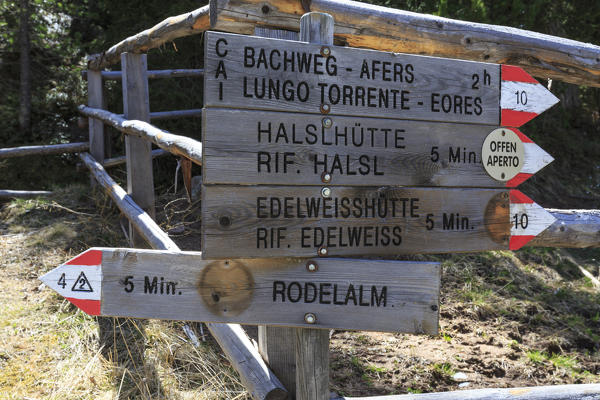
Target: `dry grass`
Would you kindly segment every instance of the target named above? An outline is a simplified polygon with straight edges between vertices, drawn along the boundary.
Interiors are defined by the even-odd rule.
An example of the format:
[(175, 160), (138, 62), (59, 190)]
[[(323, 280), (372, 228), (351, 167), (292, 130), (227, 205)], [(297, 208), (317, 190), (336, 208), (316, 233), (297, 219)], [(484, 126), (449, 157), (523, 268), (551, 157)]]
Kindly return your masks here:
[(96, 194), (98, 201), (88, 195), (88, 187), (74, 186), (60, 191), (51, 199), (18, 200), (4, 205), (0, 213), (0, 399), (109, 399), (124, 398), (207, 399), (244, 399), (249, 398), (238, 378), (216, 344), (209, 339), (195, 347), (185, 335), (179, 322), (156, 321), (138, 322), (119, 320), (107, 334), (108, 342), (99, 337), (98, 320), (78, 310), (67, 301), (41, 285), (37, 278), (90, 246), (125, 246), (118, 220), (119, 216), (104, 196)]

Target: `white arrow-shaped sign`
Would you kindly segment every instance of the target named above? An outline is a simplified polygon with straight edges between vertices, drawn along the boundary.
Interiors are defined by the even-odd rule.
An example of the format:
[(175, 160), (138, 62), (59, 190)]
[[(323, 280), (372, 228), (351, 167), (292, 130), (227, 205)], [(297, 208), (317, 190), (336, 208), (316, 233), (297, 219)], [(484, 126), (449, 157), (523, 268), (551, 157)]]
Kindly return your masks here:
[(204, 260), (200, 252), (178, 252), (132, 249), (92, 248), (41, 277), (43, 282), (88, 314), (105, 316), (254, 324), (437, 334), (441, 264), (434, 262), (410, 262), (385, 260), (327, 259), (267, 259)]
[(501, 121), (500, 125), (505, 126), (519, 127), (559, 102), (559, 99), (521, 68), (509, 65), (501, 65), (501, 97), (500, 101), (501, 111)]
[(509, 247), (512, 251), (519, 249), (555, 222), (556, 218), (542, 207), (518, 190), (510, 190), (510, 212), (511, 226)]

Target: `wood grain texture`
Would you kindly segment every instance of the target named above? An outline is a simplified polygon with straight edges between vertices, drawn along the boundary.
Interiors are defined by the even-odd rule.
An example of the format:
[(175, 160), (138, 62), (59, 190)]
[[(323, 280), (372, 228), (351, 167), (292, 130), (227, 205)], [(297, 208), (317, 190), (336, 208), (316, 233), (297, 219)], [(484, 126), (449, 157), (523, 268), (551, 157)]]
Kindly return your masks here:
[(583, 248), (600, 247), (600, 210), (571, 210), (547, 209), (557, 220), (548, 228), (526, 245), (529, 246), (561, 247), (574, 248)]
[(295, 331), (302, 328), (295, 328), (260, 325), (258, 327), (258, 342), (260, 355), (282, 383), (291, 395), (292, 399), (296, 392), (296, 368), (295, 345), (296, 338)]
[[(307, 259), (279, 259), (205, 260), (199, 252), (167, 252), (132, 249), (102, 249), (102, 281), (101, 314), (109, 316), (219, 322), (303, 327), (307, 328), (368, 330), (436, 334), (438, 326), (438, 307), (440, 276), (440, 263), (341, 259), (334, 258), (313, 260), (318, 268), (313, 272), (307, 270)], [(312, 313), (317, 317), (314, 325), (305, 322), (305, 313)]]
[(507, 249), (510, 230), (508, 191), (499, 189), (415, 188), (387, 187), (332, 187), (329, 199), (322, 197), (322, 186), (221, 186), (205, 185), (203, 192), (203, 252), (207, 258), (244, 257), (271, 257), (284, 256), (307, 257), (316, 256), (320, 247), (326, 247), (328, 256), (367, 255), (391, 255), (415, 253), (443, 253)]
[(271, 372), (241, 326), (237, 324), (218, 324), (208, 323), (207, 326), (213, 336), (217, 341), (231, 362), (233, 367), (239, 374), (243, 385), (248, 391), (250, 395), (253, 399), (267, 400), (283, 400), (287, 398), (287, 392), (285, 388)]
[(496, 181), (487, 174), (481, 162), (482, 146), (487, 135), (494, 130), (495, 126), (468, 124), (452, 124), (416, 121), (334, 116), (328, 116), (332, 128), (323, 127), (323, 116), (311, 114), (300, 114), (221, 109), (205, 109), (203, 119), (204, 168), (203, 181), (207, 184), (284, 184), (313, 185), (323, 184), (322, 175), (325, 171), (331, 175), (330, 185), (359, 185), (453, 186), (474, 187), (505, 187), (505, 182)]
[(518, 65), (531, 74), (539, 77), (556, 79), (571, 83), (595, 86), (600, 86), (600, 46), (509, 27), (474, 23), (399, 10), (351, 1), (327, 0), (213, 0), (210, 4), (210, 15), (211, 29), (252, 35), (255, 26), (268, 26), (282, 29), (297, 30), (300, 17), (306, 12), (313, 11), (323, 12), (332, 15), (335, 21), (335, 35), (337, 40), (350, 46), (379, 50)]
[(88, 153), (80, 153), (79, 157), (90, 171), (97, 181), (105, 190), (120, 210), (127, 218), (141, 236), (154, 248), (166, 250), (178, 250), (177, 246), (169, 237), (153, 220), (141, 207), (137, 205), (133, 199), (108, 175), (102, 166)]
[(359, 397), (338, 397), (330, 399), (332, 400), (600, 400), (600, 384), (573, 384), (571, 385), (559, 385), (532, 387), (506, 388), (492, 388), (486, 389), (464, 390), (449, 392), (381, 396)]
[[(275, 39), (211, 32), (205, 34), (205, 107), (223, 107), (345, 115), (472, 123), (498, 125), (500, 120), (499, 106), (500, 98), (500, 65), (494, 64), (382, 52), (333, 46), (328, 46), (331, 55), (321, 55), (322, 45)], [(322, 106), (328, 105), (329, 109), (322, 111)]]
[(33, 155), (47, 155), (52, 154), (75, 153), (86, 151), (89, 149), (89, 142), (73, 142), (75, 143), (70, 143), (47, 145), (24, 146), (0, 149), (0, 159)]
[(151, 49), (156, 48), (168, 42), (178, 38), (201, 33), (209, 28), (209, 6), (208, 5), (190, 12), (176, 16), (170, 17), (156, 25), (135, 35), (131, 36), (116, 44), (103, 53), (95, 54), (88, 57), (88, 69), (100, 70), (119, 61), (121, 53), (128, 52), (137, 53), (146, 52)]
[(296, 329), (296, 362), (297, 400), (327, 400), (330, 398), (329, 385), (329, 332), (316, 329)]
[(78, 110), (81, 114), (92, 118), (96, 118), (122, 132), (128, 135), (133, 135), (155, 144), (162, 149), (176, 155), (188, 158), (198, 165), (202, 165), (202, 143), (188, 137), (173, 134), (158, 128), (146, 122), (137, 120), (128, 120), (116, 114), (103, 110), (83, 106), (79, 106)]
[[(90, 153), (96, 160), (104, 160), (106, 155), (105, 150), (104, 126), (100, 121), (94, 120), (89, 120), (88, 125)], [(105, 108), (104, 101), (102, 78), (99, 71), (89, 71), (88, 86), (88, 106), (96, 108)]]
[[(141, 138), (127, 135), (125, 139), (125, 146), (127, 173), (127, 190), (136, 203), (154, 219), (155, 218), (153, 169), (152, 165), (151, 144)], [(122, 53), (121, 58), (121, 64), (123, 76), (122, 82), (124, 118), (149, 122), (149, 104), (148, 81), (146, 77), (147, 65), (146, 54)], [(132, 247), (142, 247), (146, 242), (130, 227), (130, 240)]]

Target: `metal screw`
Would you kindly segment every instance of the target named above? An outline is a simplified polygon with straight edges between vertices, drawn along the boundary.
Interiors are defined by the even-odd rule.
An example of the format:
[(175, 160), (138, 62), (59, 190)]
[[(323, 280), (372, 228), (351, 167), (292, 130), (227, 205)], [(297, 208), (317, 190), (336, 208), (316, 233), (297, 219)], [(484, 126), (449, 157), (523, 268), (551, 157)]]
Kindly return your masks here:
[(323, 57), (328, 57), (331, 53), (330, 48), (325, 46), (323, 46), (320, 51), (321, 55), (325, 56)]
[(332, 125), (332, 119), (328, 117), (322, 119), (322, 123), (323, 127), (328, 128), (330, 128)]
[(306, 265), (306, 269), (310, 272), (315, 272), (318, 270), (318, 266), (315, 262), (311, 260), (312, 261), (308, 261)]
[(501, 173), (501, 178), (504, 179), (505, 177), (505, 173)]
[(431, 307), (430, 307), (432, 311), (436, 311), (438, 310), (438, 306), (436, 305), (431, 305)]
[(326, 247), (320, 247), (318, 251), (319, 256), (326, 256), (328, 253), (328, 251)]
[(311, 313), (306, 313), (304, 317), (305, 322), (309, 324), (313, 324), (316, 322), (316, 318), (315, 314)]
[[(325, 188), (322, 188), (321, 193), (322, 197), (327, 198), (329, 198), (331, 195), (331, 189), (327, 187), (323, 187)], [(330, 177), (329, 178), (330, 180)]]
[(332, 179), (331, 174), (327, 173), (328, 172), (323, 172), (322, 176), (321, 174), (321, 179), (323, 183), (329, 183), (331, 180)]
[(502, 136), (505, 136), (506, 133), (503, 129), (502, 132)]
[(320, 105), (320, 110), (322, 114), (326, 114), (329, 113), (330, 109), (330, 108), (329, 104), (324, 103)]

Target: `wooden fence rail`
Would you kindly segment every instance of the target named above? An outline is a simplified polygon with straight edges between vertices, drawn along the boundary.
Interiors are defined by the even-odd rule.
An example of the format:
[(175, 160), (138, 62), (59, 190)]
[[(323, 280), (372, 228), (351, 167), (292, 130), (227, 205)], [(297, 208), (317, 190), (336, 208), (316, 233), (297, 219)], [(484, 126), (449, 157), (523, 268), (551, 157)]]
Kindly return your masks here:
[(79, 112), (84, 115), (91, 118), (97, 119), (115, 128), (123, 133), (140, 137), (155, 144), (162, 149), (176, 155), (184, 157), (199, 165), (202, 165), (202, 143), (187, 137), (173, 134), (155, 127), (146, 122), (135, 120), (128, 120), (116, 114), (100, 109), (88, 107), (83, 105), (79, 107)]
[(52, 154), (75, 153), (89, 150), (89, 142), (76, 142), (75, 143), (29, 146), (24, 146), (9, 148), (4, 148), (0, 149), (0, 159), (25, 156), (30, 155), (45, 155)]
[[(148, 70), (146, 75), (148, 79), (162, 79), (169, 78), (192, 77), (201, 77), (205, 74), (203, 69), (170, 69), (168, 70)], [(101, 71), (101, 75), (102, 79), (107, 80), (122, 80), (122, 71)], [(81, 71), (82, 79), (87, 80), (88, 74), (88, 70)]]
[(0, 190), (0, 199), (23, 198), (29, 198), (41, 196), (45, 196), (52, 195), (53, 192), (49, 191), (31, 191), (9, 190)]
[[(220, 324), (208, 323), (206, 325), (238, 372), (246, 388), (254, 399), (268, 399), (277, 400), (286, 398), (287, 392), (279, 381), (266, 365), (239, 324)], [(155, 249), (159, 250), (180, 251), (180, 249), (144, 210), (136, 204), (133, 200), (106, 172), (102, 166), (88, 153), (81, 153), (80, 158), (98, 182), (104, 189), (140, 235)]]
[(209, 6), (205, 6), (191, 12), (168, 18), (153, 27), (128, 38), (118, 43), (103, 53), (93, 55), (89, 57), (88, 64), (88, 69), (99, 70), (116, 63), (120, 61), (121, 53), (128, 52), (138, 53), (143, 52), (147, 52), (149, 49), (156, 48), (167, 42), (178, 38), (201, 33), (209, 28)]
[(562, 385), (515, 388), (487, 389), (463, 390), (452, 392), (444, 392), (420, 394), (393, 395), (389, 396), (357, 397), (341, 397), (331, 400), (600, 400), (600, 384), (575, 384), (571, 385)]
[(267, 26), (298, 31), (299, 19), (305, 12), (318, 11), (331, 14), (336, 22), (335, 29), (335, 39), (353, 47), (361, 47), (379, 50), (422, 54), (444, 57), (518, 65), (534, 75), (562, 80), (566, 82), (600, 87), (600, 47), (590, 44), (515, 28), (467, 22), (398, 10), (351, 1), (329, 0), (292, 0), (284, 2), (277, 0), (211, 0), (209, 21), (209, 5), (188, 13), (169, 18), (149, 29), (123, 40), (103, 53), (90, 56), (87, 68), (98, 70), (118, 62), (121, 52), (146, 52), (174, 39), (201, 33), (209, 29), (215, 29), (252, 35), (256, 26)]

